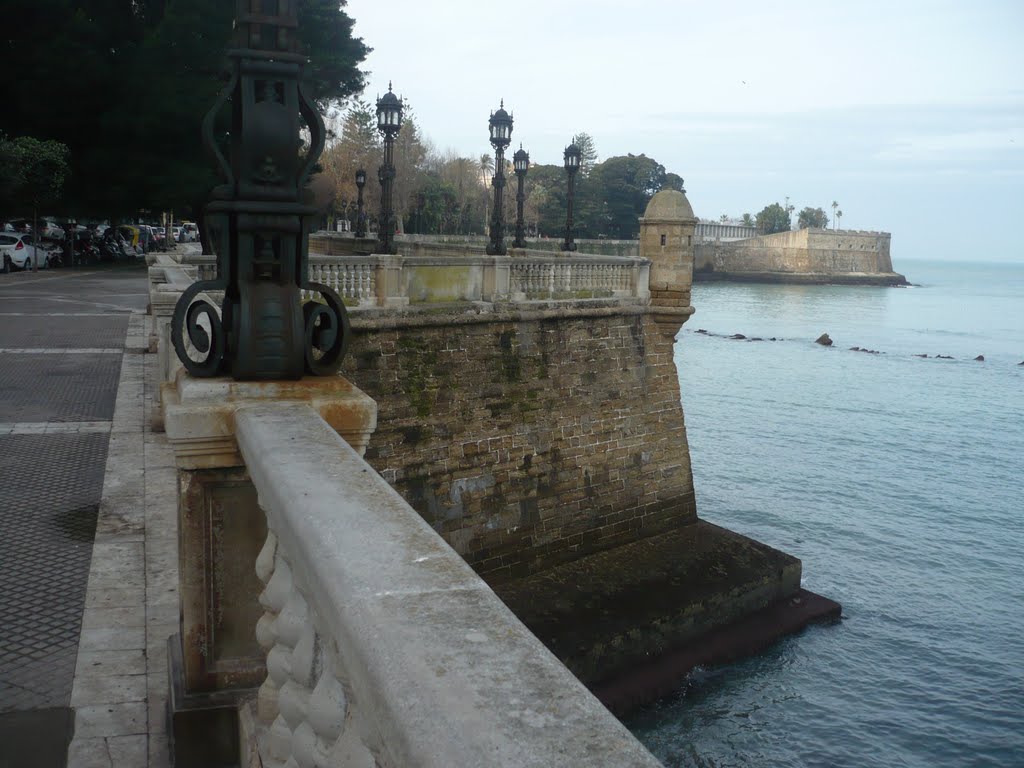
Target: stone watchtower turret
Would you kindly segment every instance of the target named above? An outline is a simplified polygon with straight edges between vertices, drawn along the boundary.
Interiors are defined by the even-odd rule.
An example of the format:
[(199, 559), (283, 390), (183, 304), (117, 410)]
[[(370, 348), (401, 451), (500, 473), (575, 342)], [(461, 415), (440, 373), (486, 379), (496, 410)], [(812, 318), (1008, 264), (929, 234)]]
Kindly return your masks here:
[(640, 222), (639, 257), (650, 260), (650, 289), (652, 306), (679, 308), (690, 307), (694, 257), (693, 242), (697, 220), (684, 192), (675, 190), (663, 190), (653, 195)]

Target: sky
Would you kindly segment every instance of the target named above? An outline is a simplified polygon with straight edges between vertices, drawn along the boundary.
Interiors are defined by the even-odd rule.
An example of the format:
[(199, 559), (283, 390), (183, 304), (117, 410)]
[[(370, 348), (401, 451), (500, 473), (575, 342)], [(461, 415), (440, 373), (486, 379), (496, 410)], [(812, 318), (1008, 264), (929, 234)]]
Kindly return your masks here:
[(577, 131), (591, 134), (600, 159), (630, 153), (648, 155), (684, 178), (687, 195), (698, 217), (754, 215), (771, 202), (823, 208), (831, 219), (833, 200), (840, 204), (842, 228), (891, 232), (894, 266), (903, 258), (1024, 262), (1024, 0), (865, 0), (857, 2), (634, 0), (447, 0), (436, 4), (415, 0), (347, 0), (356, 34), (374, 49), (363, 66), (370, 73), (364, 97), (372, 101), (392, 83), (412, 108), (418, 126), (437, 148), (473, 157), (489, 152), (487, 119), (502, 99), (515, 118), (512, 148), (522, 143), (534, 163), (562, 163), (562, 151)]

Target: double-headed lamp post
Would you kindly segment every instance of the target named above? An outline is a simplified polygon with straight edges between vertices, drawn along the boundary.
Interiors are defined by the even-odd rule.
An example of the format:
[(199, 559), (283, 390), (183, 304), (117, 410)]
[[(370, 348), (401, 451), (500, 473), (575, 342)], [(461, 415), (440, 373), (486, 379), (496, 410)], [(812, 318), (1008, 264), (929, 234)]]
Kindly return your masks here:
[(529, 168), (529, 154), (521, 147), (513, 154), (513, 167), (517, 177), (518, 186), (516, 199), (517, 205), (517, 217), (515, 235), (513, 247), (518, 248), (526, 248), (523, 211), (525, 199), (524, 186), (525, 177)]
[(487, 247), (487, 254), (492, 255), (506, 255), (506, 248), (504, 242), (504, 217), (502, 203), (503, 191), (505, 183), (504, 168), (504, 150), (510, 144), (513, 124), (513, 117), (503, 109), (503, 99), (498, 111), (492, 113), (489, 120), (490, 142), (495, 150), (495, 171), (492, 178), (492, 185), (495, 191), (494, 198), (494, 206), (490, 229), (490, 242)]
[(366, 219), (364, 209), (364, 203), (363, 192), (366, 181), (366, 171), (361, 168), (356, 171), (355, 178), (358, 194), (355, 233), (356, 238), (366, 238)]
[(566, 228), (565, 238), (561, 250), (568, 252), (575, 251), (576, 247), (574, 240), (573, 211), (575, 188), (575, 176), (580, 167), (582, 152), (575, 143), (575, 139), (564, 151), (564, 164), (568, 177), (568, 198)]
[(384, 136), (384, 163), (379, 167), (378, 175), (382, 189), (380, 219), (378, 229), (378, 253), (389, 254), (398, 253), (394, 241), (395, 219), (393, 205), (393, 181), (395, 177), (394, 156), (394, 142), (401, 128), (403, 105), (403, 100), (393, 94), (390, 81), (389, 92), (377, 100), (378, 131)]

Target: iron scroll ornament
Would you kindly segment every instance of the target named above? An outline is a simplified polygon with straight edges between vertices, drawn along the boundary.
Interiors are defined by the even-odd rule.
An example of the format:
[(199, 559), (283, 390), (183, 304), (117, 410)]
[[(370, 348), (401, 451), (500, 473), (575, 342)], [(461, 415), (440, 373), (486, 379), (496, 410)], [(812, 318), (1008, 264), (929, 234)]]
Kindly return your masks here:
[[(209, 292), (225, 290), (224, 280), (209, 280), (194, 283), (184, 292), (176, 304), (172, 320), (171, 333), (172, 344), (185, 369), (193, 376), (204, 378), (230, 374), (230, 366), (227, 352), (230, 343), (228, 334), (238, 334), (236, 321), (228, 331), (219, 309), (204, 296)], [(350, 321), (343, 301), (334, 290), (323, 284), (303, 281), (302, 289), (320, 294), (323, 302), (307, 301), (302, 306), (305, 373), (318, 376), (331, 375), (336, 371), (347, 352), (351, 337)], [(197, 360), (190, 353), (190, 347), (202, 357)], [(207, 328), (200, 324), (200, 318), (206, 319)]]

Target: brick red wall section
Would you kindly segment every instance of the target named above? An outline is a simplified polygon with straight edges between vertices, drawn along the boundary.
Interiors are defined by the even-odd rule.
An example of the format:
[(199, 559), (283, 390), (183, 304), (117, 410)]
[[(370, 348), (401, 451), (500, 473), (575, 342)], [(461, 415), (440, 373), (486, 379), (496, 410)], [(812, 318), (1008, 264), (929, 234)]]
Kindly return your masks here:
[(645, 315), (361, 331), (356, 334), (343, 373), (378, 402), (378, 425), (365, 457), (436, 530), (485, 578), (496, 583), (696, 520), (693, 486), (672, 341), (673, 328), (659, 327)]

